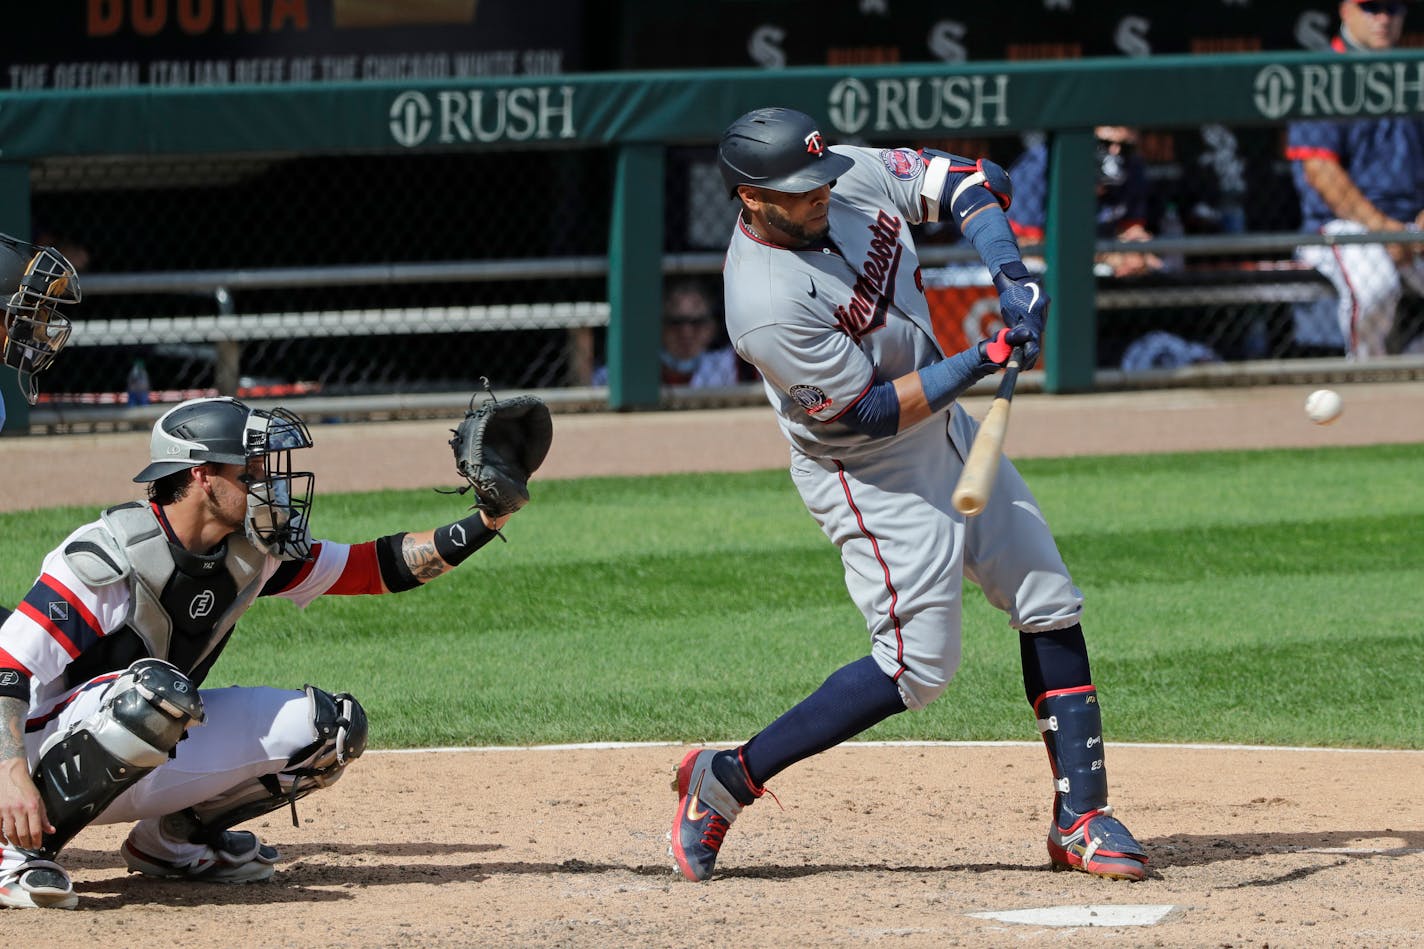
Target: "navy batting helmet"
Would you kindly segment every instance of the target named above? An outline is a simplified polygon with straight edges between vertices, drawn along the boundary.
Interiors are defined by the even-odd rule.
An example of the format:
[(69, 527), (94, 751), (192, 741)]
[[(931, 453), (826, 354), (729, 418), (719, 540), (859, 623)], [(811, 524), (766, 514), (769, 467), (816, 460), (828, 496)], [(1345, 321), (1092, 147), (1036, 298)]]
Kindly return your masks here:
[(724, 131), (718, 149), (719, 168), (730, 194), (735, 196), (738, 185), (748, 185), (789, 193), (804, 193), (832, 183), (853, 165), (852, 158), (829, 151), (815, 121), (807, 114), (792, 109), (776, 107), (754, 110), (740, 117)]

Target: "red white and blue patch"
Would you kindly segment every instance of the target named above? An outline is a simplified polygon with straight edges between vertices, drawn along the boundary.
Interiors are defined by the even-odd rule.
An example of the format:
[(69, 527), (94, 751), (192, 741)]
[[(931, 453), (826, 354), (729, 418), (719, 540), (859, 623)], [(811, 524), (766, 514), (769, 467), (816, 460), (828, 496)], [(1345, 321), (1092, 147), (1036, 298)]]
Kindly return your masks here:
[(810, 414), (821, 411), (831, 405), (832, 401), (823, 390), (816, 386), (799, 384), (790, 387), (788, 394), (803, 410)]
[(923, 167), (922, 160), (917, 152), (909, 149), (885, 149), (880, 152), (881, 159), (887, 169), (893, 176), (902, 180), (911, 180), (919, 176)]

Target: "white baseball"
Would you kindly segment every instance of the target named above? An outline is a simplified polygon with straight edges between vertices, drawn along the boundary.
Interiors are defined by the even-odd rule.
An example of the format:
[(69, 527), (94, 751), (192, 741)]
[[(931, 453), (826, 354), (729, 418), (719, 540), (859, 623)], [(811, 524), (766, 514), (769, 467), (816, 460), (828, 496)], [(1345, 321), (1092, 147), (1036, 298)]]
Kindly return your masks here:
[(1305, 404), (1305, 411), (1308, 418), (1316, 424), (1321, 425), (1329, 424), (1336, 420), (1343, 412), (1343, 400), (1338, 393), (1330, 389), (1320, 389), (1312, 392), (1307, 398)]

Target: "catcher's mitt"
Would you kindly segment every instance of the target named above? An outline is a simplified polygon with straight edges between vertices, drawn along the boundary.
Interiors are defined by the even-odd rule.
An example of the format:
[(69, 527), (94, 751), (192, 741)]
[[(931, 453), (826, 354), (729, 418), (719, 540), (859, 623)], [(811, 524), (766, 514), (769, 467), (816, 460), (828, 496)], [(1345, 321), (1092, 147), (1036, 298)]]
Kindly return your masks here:
[(528, 395), (499, 400), (491, 397), (478, 407), (471, 406), (449, 442), (454, 454), (457, 472), (469, 483), (459, 491), (472, 490), (477, 498), (476, 507), (493, 518), (511, 514), (529, 501), (527, 481), (544, 461), (552, 442), (552, 419), (546, 403), (537, 397)]

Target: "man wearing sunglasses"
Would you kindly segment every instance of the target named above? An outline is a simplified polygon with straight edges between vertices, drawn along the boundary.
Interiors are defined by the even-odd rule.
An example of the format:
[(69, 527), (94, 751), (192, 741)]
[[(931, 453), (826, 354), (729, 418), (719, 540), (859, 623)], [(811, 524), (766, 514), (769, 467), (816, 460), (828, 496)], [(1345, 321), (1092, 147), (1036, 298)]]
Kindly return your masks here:
[[(1097, 126), (1095, 130), (1098, 170), (1096, 186), (1098, 238), (1128, 241), (1148, 241), (1154, 236), (1147, 226), (1148, 208), (1150, 194), (1146, 163), (1137, 151), (1138, 131), (1126, 126)], [(1016, 187), (1015, 199), (1006, 213), (1015, 235), (1022, 243), (1039, 243), (1044, 239), (1047, 211), (1048, 149), (1045, 141), (1036, 142), (1009, 167), (1009, 174)], [(1096, 262), (1115, 276), (1130, 276), (1161, 269), (1163, 261), (1151, 253), (1121, 252), (1101, 255)]]
[(317, 688), (200, 687), (244, 613), (260, 596), (282, 597), (303, 608), (322, 595), (382, 594), (414, 589), (455, 567), (494, 537), (510, 515), (493, 518), (481, 512), (432, 531), (395, 534), (356, 545), (311, 539), (308, 526), (315, 477), (293, 463), (312, 443), (303, 420), (285, 409), (262, 411), (230, 398), (203, 398), (172, 408), (154, 424), (148, 465), (133, 480), (147, 485), (148, 501), (118, 505), (73, 532), (45, 557), (33, 587), (0, 631), (0, 907), (73, 908), (79, 900), (57, 859), (60, 849), (88, 823), (135, 823), (120, 852), (128, 870), (152, 878), (238, 884), (270, 878), (278, 851), (236, 825), (290, 805), (309, 793), (332, 784), (367, 745), (367, 715), (354, 697)]
[[(1292, 162), (1294, 180), (1300, 199), (1303, 230), (1332, 236), (1421, 229), (1424, 225), (1424, 123), (1417, 115), (1389, 115), (1340, 121), (1314, 120), (1293, 122), (1289, 127), (1286, 155)], [(1348, 358), (1367, 359), (1386, 354), (1404, 285), (1424, 294), (1424, 267), (1418, 256), (1424, 244), (1411, 243), (1317, 245), (1301, 247), (1297, 255), (1325, 275), (1336, 288), (1339, 333)], [(1394, 48), (1402, 36), (1407, 6), (1402, 0), (1345, 0), (1339, 4), (1340, 29), (1331, 46), (1344, 55), (1382, 53)]]
[[(712, 297), (702, 283), (694, 279), (683, 279), (669, 284), (664, 291), (659, 359), (661, 384), (665, 386), (682, 386), (696, 388), (733, 386), (742, 381), (743, 365), (731, 346), (716, 347), (719, 319)], [(595, 369), (592, 380), (593, 385), (607, 385), (607, 366), (600, 366)]]

